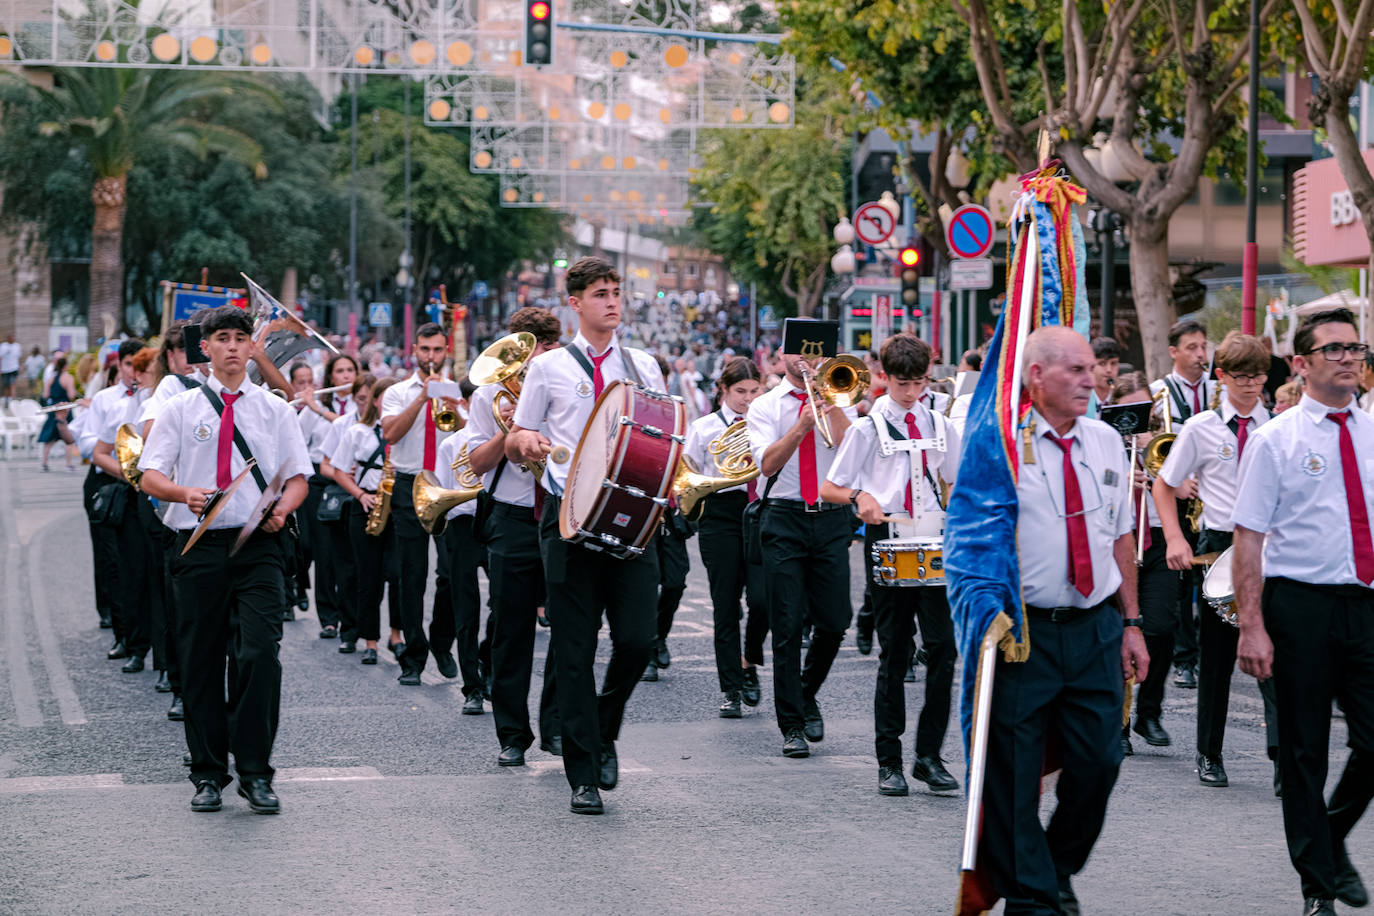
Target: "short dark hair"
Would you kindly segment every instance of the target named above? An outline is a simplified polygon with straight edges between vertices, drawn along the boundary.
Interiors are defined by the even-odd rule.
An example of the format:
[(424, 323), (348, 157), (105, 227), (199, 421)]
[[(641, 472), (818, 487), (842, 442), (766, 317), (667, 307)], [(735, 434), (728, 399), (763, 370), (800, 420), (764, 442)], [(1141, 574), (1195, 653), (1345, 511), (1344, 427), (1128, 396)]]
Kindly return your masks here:
[(718, 383), (722, 391), (728, 389), (734, 385), (747, 380), (761, 381), (761, 375), (757, 366), (751, 359), (738, 355), (727, 360), (722, 370)]
[(975, 348), (966, 351), (962, 356), (961, 361), (969, 366), (971, 371), (981, 371), (983, 356), (982, 352)]
[(145, 343), (140, 339), (132, 338), (121, 342), (118, 348), (118, 361), (122, 362), (123, 360), (136, 354), (145, 347)]
[(477, 389), (477, 386), (466, 376), (459, 381), (460, 390), (464, 399), (469, 399)]
[(1223, 371), (1234, 374), (1254, 374), (1267, 375), (1270, 364), (1269, 354), (1259, 338), (1236, 331), (1230, 331), (1218, 348), (1215, 355), (1215, 365)]
[(1206, 338), (1206, 328), (1201, 322), (1195, 319), (1190, 318), (1176, 321), (1170, 328), (1168, 334), (1168, 345), (1175, 348), (1184, 336), (1195, 333), (1200, 333)]
[(1303, 317), (1294, 338), (1294, 354), (1307, 356), (1313, 347), (1316, 328), (1324, 324), (1341, 323), (1357, 327), (1353, 313), (1347, 308), (1336, 308), (1310, 314)]
[(287, 376), (288, 380), (293, 381), (296, 372), (302, 369), (309, 371), (313, 380), (313, 370), (309, 364), (301, 360), (297, 360), (291, 364)]
[(533, 334), (538, 342), (549, 346), (558, 343), (562, 332), (561, 322), (550, 310), (533, 306), (527, 306), (521, 308), (511, 315), (508, 326), (512, 333), (525, 332)]
[(1095, 359), (1099, 360), (1120, 359), (1122, 355), (1122, 349), (1119, 343), (1112, 337), (1100, 336), (1092, 339), (1091, 344)]
[(901, 379), (915, 379), (925, 376), (928, 371), (932, 354), (931, 348), (926, 342), (911, 334), (899, 333), (888, 338), (883, 342), (880, 352), (880, 357), (884, 373), (890, 378)]
[(253, 323), (247, 311), (234, 306), (225, 305), (211, 309), (203, 310), (203, 316), (200, 321), (203, 339), (208, 339), (221, 330), (237, 330), (251, 335), (253, 330)]
[(415, 329), (415, 340), (418, 341), (422, 338), (436, 336), (443, 336), (447, 342), (448, 334), (443, 326), (434, 322), (425, 322)]
[(595, 256), (588, 256), (580, 259), (567, 270), (565, 277), (566, 293), (571, 297), (579, 297), (592, 283), (605, 279), (617, 283), (621, 283), (621, 278), (613, 265), (606, 259)]

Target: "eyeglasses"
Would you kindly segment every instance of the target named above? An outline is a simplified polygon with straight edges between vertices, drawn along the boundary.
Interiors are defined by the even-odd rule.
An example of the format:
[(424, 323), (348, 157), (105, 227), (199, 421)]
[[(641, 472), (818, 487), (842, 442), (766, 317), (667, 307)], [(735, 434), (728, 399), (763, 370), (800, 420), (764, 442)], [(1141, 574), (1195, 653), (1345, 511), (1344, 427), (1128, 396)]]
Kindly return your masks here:
[(1343, 355), (1348, 355), (1357, 359), (1363, 359), (1369, 352), (1369, 347), (1362, 343), (1352, 343), (1348, 344), (1332, 343), (1320, 347), (1316, 347), (1303, 354), (1309, 356), (1321, 352), (1327, 361), (1340, 361)]
[(1227, 377), (1237, 383), (1256, 383), (1267, 379), (1267, 374), (1238, 374), (1226, 373)]

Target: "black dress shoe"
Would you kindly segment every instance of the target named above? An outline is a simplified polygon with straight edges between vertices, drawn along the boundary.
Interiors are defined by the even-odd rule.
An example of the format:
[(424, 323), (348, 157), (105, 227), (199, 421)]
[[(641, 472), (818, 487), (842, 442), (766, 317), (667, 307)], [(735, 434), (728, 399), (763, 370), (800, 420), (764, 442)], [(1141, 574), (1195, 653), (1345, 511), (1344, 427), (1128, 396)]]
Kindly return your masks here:
[(1336, 897), (1348, 906), (1363, 907), (1369, 903), (1369, 896), (1360, 876), (1348, 857), (1345, 847), (1342, 845), (1336, 852), (1336, 868), (1335, 891)]
[(172, 686), (166, 670), (159, 671), (159, 676), (154, 688), (157, 693), (168, 693), (172, 692)]
[(107, 653), (107, 658), (113, 660), (127, 658), (128, 654), (124, 642), (117, 638)]
[(599, 783), (600, 789), (611, 790), (618, 785), (618, 758), (613, 741), (608, 748), (602, 747), (600, 758)]
[(1191, 689), (1196, 689), (1198, 685), (1195, 669), (1191, 666), (1181, 666), (1175, 668), (1175, 676), (1174, 683), (1176, 687)]
[(643, 682), (657, 682), (659, 679), (659, 669), (655, 660), (651, 657), (642, 674), (640, 680)]
[(724, 700), (719, 708), (719, 718), (738, 719), (742, 717), (740, 691), (731, 691), (725, 694)]
[(671, 661), (671, 657), (666, 645), (666, 639), (660, 639), (656, 641), (653, 653), (653, 662), (659, 669), (666, 669), (670, 667)]
[(324, 639), (332, 639), (337, 638), (338, 634), (337, 628), (332, 625), (325, 625), (320, 631), (319, 638)]
[(1130, 730), (1128, 726), (1123, 726), (1122, 729), (1120, 739), (1123, 757), (1133, 756), (1134, 752), (1130, 737)]
[(813, 742), (818, 742), (824, 739), (824, 722), (817, 703), (814, 699), (804, 703), (804, 733), (807, 740)]
[(373, 648), (368, 648), (363, 651), (360, 661), (364, 665), (378, 665), (378, 659), (377, 650)]
[(761, 691), (759, 679), (756, 667), (743, 668), (743, 676), (744, 684), (741, 694), (743, 702), (750, 707), (757, 707), (761, 700)]
[(1205, 786), (1214, 787), (1228, 787), (1229, 783), (1221, 758), (1211, 758), (1199, 753), (1196, 758), (1196, 762), (1200, 783)]
[(482, 692), (478, 690), (466, 697), (461, 710), (461, 715), (473, 716), (484, 715), (484, 700)]
[(555, 735), (549, 738), (540, 741), (540, 749), (553, 756), (562, 756), (562, 744), (561, 735)]
[(786, 733), (782, 752), (785, 757), (796, 758), (804, 758), (809, 757), (809, 746), (801, 729), (795, 728)]
[(137, 673), (145, 670), (145, 659), (143, 655), (131, 655), (121, 669), (122, 673)]
[(525, 765), (525, 758), (523, 750), (517, 746), (511, 745), (502, 748), (498, 757), (498, 766), (505, 767), (517, 767)]
[(191, 802), (191, 809), (196, 812), (216, 812), (222, 809), (222, 794), (218, 785), (212, 780), (207, 779), (197, 783), (197, 790)]
[(111, 616), (107, 613), (99, 613), (99, 629), (111, 629), (113, 625)]
[(1073, 890), (1070, 877), (1066, 875), (1059, 875), (1059, 896), (1060, 910), (1063, 916), (1080, 916), (1080, 907), (1078, 899)]
[(452, 654), (446, 651), (442, 652), (435, 651), (433, 655), (440, 674), (449, 679), (453, 679), (457, 677), (459, 672), (457, 664)]
[(572, 813), (591, 815), (600, 815), (604, 813), (604, 808), (597, 786), (583, 785), (575, 788), (571, 796), (570, 809)]
[(1334, 901), (1330, 899), (1311, 897), (1313, 898), (1305, 898), (1302, 912), (1303, 916), (1335, 916), (1336, 912), (1334, 905)]
[(884, 767), (879, 768), (879, 791), (882, 796), (908, 796), (909, 788), (900, 767)]
[(940, 757), (935, 756), (917, 757), (913, 764), (912, 776), (926, 783), (931, 792), (944, 793), (956, 792), (959, 786), (956, 779), (946, 770)]
[[(284, 610), (282, 616), (283, 622), (292, 622), (296, 620), (294, 608), (288, 605)], [(242, 794), (242, 787), (240, 787), (240, 794)]]
[(280, 810), (280, 803), (278, 798), (272, 790), (270, 783), (265, 778), (250, 778), (241, 780), (236, 793), (247, 800), (251, 811), (260, 814), (277, 814)]
[(355, 641), (345, 641), (340, 643), (338, 650), (340, 654), (351, 654), (355, 653), (357, 649)]
[(388, 649), (398, 660), (405, 650), (405, 642), (388, 642)]
[(1163, 728), (1158, 718), (1147, 718), (1137, 717), (1133, 730), (1144, 738), (1149, 745), (1159, 747), (1168, 747), (1171, 743), (1170, 735)]
[(413, 669), (405, 669), (398, 678), (398, 683), (404, 686), (421, 686), (421, 672)]
[[(861, 628), (856, 635), (856, 642), (857, 648), (860, 654), (865, 656), (870, 655), (873, 647), (873, 635), (871, 632), (865, 633)], [(899, 794), (907, 794), (903, 792)]]
[(309, 608), (309, 601), (307, 593), (301, 592), (303, 593), (298, 594), (297, 601), (297, 606), (301, 612), (306, 612)]
[(184, 721), (185, 716), (183, 698), (178, 694), (174, 694), (172, 701), (166, 713), (167, 718), (172, 721)]

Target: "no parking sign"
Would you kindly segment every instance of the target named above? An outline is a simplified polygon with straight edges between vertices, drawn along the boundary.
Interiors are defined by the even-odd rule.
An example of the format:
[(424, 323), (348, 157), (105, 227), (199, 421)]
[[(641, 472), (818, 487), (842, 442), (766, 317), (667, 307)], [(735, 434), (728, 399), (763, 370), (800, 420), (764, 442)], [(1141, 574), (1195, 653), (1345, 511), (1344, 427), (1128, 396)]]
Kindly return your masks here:
[(964, 259), (981, 258), (992, 249), (995, 239), (995, 223), (991, 214), (986, 208), (975, 204), (969, 204), (961, 207), (953, 213), (946, 228), (946, 241), (953, 257)]

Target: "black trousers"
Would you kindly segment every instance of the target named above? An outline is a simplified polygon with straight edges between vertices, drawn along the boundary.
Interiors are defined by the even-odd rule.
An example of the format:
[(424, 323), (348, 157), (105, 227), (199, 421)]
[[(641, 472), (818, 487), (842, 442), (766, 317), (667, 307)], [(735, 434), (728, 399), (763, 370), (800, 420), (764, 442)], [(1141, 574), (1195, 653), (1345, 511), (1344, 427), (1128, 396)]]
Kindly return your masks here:
[(147, 502), (148, 498), (128, 487), (124, 513), (115, 529), (119, 555), (116, 605), (124, 642), (130, 656), (145, 657), (151, 647), (153, 626), (151, 584), (152, 546), (141, 513), (140, 502)]
[[(228, 554), (239, 530), (231, 528), (208, 532), (186, 556), (179, 555), (191, 532), (179, 532), (171, 565), (178, 614), (178, 644), (183, 662), (182, 693), (186, 713), (185, 730), (192, 761), (190, 779), (195, 783), (209, 778), (224, 786), (229, 782), (228, 757), (232, 750), (239, 778), (272, 778), (270, 757), (279, 721), (282, 670), (279, 657), (285, 589), (285, 558), (280, 535), (256, 533), (235, 557)], [(225, 695), (227, 659), (228, 691)]]
[(146, 587), (142, 603), (145, 607), (154, 668), (161, 671), (168, 671), (170, 664), (168, 646), (168, 613), (166, 567), (166, 550), (171, 533), (156, 514), (151, 498), (140, 492), (137, 496), (137, 509), (146, 547), (145, 581)]
[[(987, 866), (994, 890), (1007, 901), (1006, 913), (1060, 913), (1058, 876), (1080, 872), (1101, 830), (1122, 757), (1119, 739), (1124, 688), (1120, 666), (1122, 626), (1119, 614), (1105, 603), (1065, 624), (1028, 616), (1031, 653), (1026, 663), (997, 661), (991, 712), (980, 861)], [(1062, 767), (1057, 784), (1057, 806), (1047, 828), (1042, 828), (1039, 813), (1040, 786), (1047, 741), (1051, 740), (1062, 750)]]
[(162, 566), (164, 630), (160, 638), (155, 632), (153, 640), (162, 642), (167, 675), (174, 694), (180, 695), (182, 691), (181, 673), (182, 669), (180, 650), (178, 644), (178, 613), (171, 567), (176, 551), (177, 531), (163, 527), (160, 537), (163, 549)]
[[(343, 618), (345, 597), (338, 586), (337, 563), (327, 525), (318, 519), (318, 510), (328, 481), (317, 473), (310, 478), (306, 499), (297, 514), (306, 568), (314, 567), (314, 601), (321, 626), (339, 626)], [(308, 577), (302, 569), (302, 587), (309, 587)]]
[[(813, 702), (830, 669), (852, 615), (849, 593), (848, 548), (852, 532), (852, 513), (842, 508), (811, 513), (787, 503), (769, 501), (763, 510), (761, 524), (763, 564), (767, 572), (767, 594), (773, 641), (775, 710), (782, 734), (803, 726), (805, 703)], [(815, 627), (804, 666), (801, 659), (800, 637), (804, 619)]]
[[(1290, 858), (1298, 872), (1304, 897), (1334, 898), (1335, 874), (1344, 852), (1344, 841), (1374, 797), (1374, 598), (1368, 588), (1316, 586), (1283, 578), (1266, 579), (1262, 601), (1264, 624), (1274, 646), (1273, 678), (1278, 712), (1279, 762), (1283, 786), (1283, 817)], [(1332, 700), (1338, 701), (1346, 716), (1351, 756), (1330, 800), (1324, 804), (1323, 794), (1328, 768)]]
[(325, 538), (325, 549), (330, 553), (334, 574), (335, 595), (338, 601), (340, 641), (349, 642), (359, 639), (360, 599), (360, 588), (358, 571), (354, 556), (350, 530), (350, 512), (362, 510), (352, 498), (345, 500), (340, 519), (332, 522), (321, 522), (320, 526)]
[(400, 607), (406, 648), (399, 661), (404, 671), (423, 671), (431, 650), (436, 654), (449, 651), (455, 640), (455, 625), (448, 577), (447, 542), (442, 538), (434, 539), (438, 554), (437, 570), (430, 630), (427, 640), (424, 628), (424, 596), (429, 575), (429, 545), (432, 538), (423, 528), (415, 511), (412, 492), (414, 475), (397, 473), (395, 478), (390, 517), (395, 529), (397, 551), (400, 563)]
[(463, 683), (462, 692), (467, 697), (484, 689), (479, 662), (479, 634), (481, 623), (481, 599), (477, 573), (479, 568), (485, 565), (485, 546), (475, 538), (472, 515), (460, 515), (448, 520), (439, 540), (447, 545), (443, 555), (449, 564), (447, 575), (451, 597), (451, 612), (453, 616), (457, 658)]
[[(916, 730), (915, 753), (917, 757), (938, 757), (947, 731), (951, 704), (952, 684), (957, 654), (951, 615), (944, 586), (902, 588), (876, 585), (872, 589), (875, 628), (880, 650), (874, 702), (876, 756), (880, 766), (902, 767), (901, 737), (905, 730), (906, 718), (904, 677), (911, 659), (911, 644), (918, 625), (927, 657), (924, 699)], [(887, 537), (888, 526), (869, 526), (878, 540)]]
[(343, 634), (344, 641), (380, 639), (380, 608), (386, 580), (386, 570), (397, 548), (394, 515), (379, 536), (366, 534), (367, 513), (357, 501), (350, 501), (345, 506), (346, 525), (351, 541), (350, 553), (357, 575), (358, 587), (356, 605), (356, 619), (344, 625), (353, 627)]
[(1139, 719), (1160, 719), (1167, 682), (1171, 675), (1171, 665), (1180, 618), (1180, 582), (1184, 574), (1168, 568), (1166, 543), (1162, 528), (1150, 528), (1151, 544), (1144, 552), (1143, 563), (1138, 570), (1137, 591), (1142, 623), (1142, 631), (1150, 661), (1147, 679), (1137, 686), (1136, 713)]
[[(618, 737), (627, 702), (648, 663), (656, 633), (654, 609), (659, 579), (657, 551), (650, 546), (637, 558), (623, 559), (562, 540), (558, 524), (559, 498), (546, 496), (540, 523), (540, 542), (544, 563), (562, 733), (564, 771), (570, 786), (597, 785), (601, 750)], [(609, 623), (612, 648), (600, 695), (596, 690), (593, 667), (603, 612)]]
[(109, 524), (89, 521), (89, 514), (97, 491), (104, 485), (115, 481), (109, 475), (98, 472), (93, 463), (83, 483), (83, 503), (88, 515), (88, 527), (92, 543), (94, 591), (97, 609), (101, 617), (109, 617), (113, 625), (113, 632), (116, 639), (124, 639), (123, 609), (119, 601), (119, 559), (118, 526)]
[(657, 638), (661, 641), (666, 639), (685, 591), (690, 565), (687, 543), (686, 523), (678, 515), (677, 510), (673, 509), (664, 517), (664, 524), (651, 546), (658, 551), (659, 587), (657, 606)]
[[(762, 642), (768, 631), (767, 608), (762, 585), (762, 566), (746, 564), (743, 547), (742, 515), (748, 496), (742, 491), (715, 493), (705, 497), (699, 527), (699, 550), (707, 571), (713, 611), (714, 649), (720, 689), (726, 693), (743, 689), (742, 655), (752, 664), (762, 664)], [(744, 648), (741, 643), (741, 599), (747, 592), (749, 609)]]
[[(499, 746), (528, 748), (534, 741), (528, 707), (536, 634), (537, 608), (546, 602), (544, 571), (540, 552), (539, 527), (530, 508), (495, 502), (486, 524), (492, 614), (487, 625), (491, 635), (492, 706)], [(544, 667), (539, 717), (539, 733), (546, 742), (560, 734), (554, 654), (551, 646)]]

